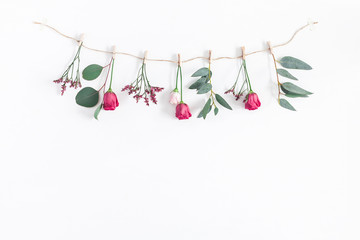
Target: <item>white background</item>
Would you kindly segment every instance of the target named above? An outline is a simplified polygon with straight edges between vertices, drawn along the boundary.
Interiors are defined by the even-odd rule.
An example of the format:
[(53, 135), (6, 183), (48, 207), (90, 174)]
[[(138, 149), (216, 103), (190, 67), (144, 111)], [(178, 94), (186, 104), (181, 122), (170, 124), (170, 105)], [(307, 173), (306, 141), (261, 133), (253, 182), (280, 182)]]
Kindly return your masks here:
[[(352, 160), (359, 160), (358, 108), (360, 36), (358, 15), (360, 8), (358, 1), (229, 1), (173, 1), (169, 0), (101, 1), (2, 1), (0, 5), (0, 100), (1, 104), (0, 135), (0, 240), (96, 239), (157, 240), (272, 239), (276, 240), (319, 239), (359, 239), (359, 211), (357, 194), (359, 165)], [(308, 62), (314, 70), (294, 73), (300, 80), (297, 84), (316, 94), (307, 99), (296, 99), (291, 101), (298, 111), (292, 112), (280, 108), (276, 102), (276, 86), (273, 64), (268, 53), (249, 56), (247, 63), (254, 90), (259, 94), (262, 104), (259, 110), (250, 112), (230, 96), (226, 96), (234, 111), (222, 109), (215, 118), (211, 113), (206, 121), (195, 118), (207, 99), (186, 88), (194, 81), (190, 76), (195, 70), (206, 65), (207, 61), (197, 60), (183, 66), (185, 98), (194, 116), (186, 121), (176, 120), (174, 107), (167, 102), (175, 80), (175, 64), (148, 62), (148, 76), (153, 85), (165, 87), (157, 106), (146, 107), (119, 90), (133, 80), (141, 61), (125, 56), (118, 56), (115, 68), (113, 89), (119, 97), (120, 106), (113, 112), (101, 112), (99, 122), (92, 118), (94, 109), (85, 109), (75, 104), (75, 90), (69, 90), (61, 98), (59, 86), (51, 81), (60, 77), (76, 51), (76, 43), (61, 37), (52, 31), (32, 24), (32, 20), (43, 21), (76, 38), (85, 33), (87, 46), (110, 50), (115, 43), (119, 50), (143, 56), (144, 50), (149, 50), (149, 58), (175, 59), (179, 51), (185, 59), (195, 56), (207, 56), (207, 50), (212, 49), (214, 57), (239, 55), (242, 44), (249, 51), (265, 48), (268, 40), (276, 44), (287, 40), (297, 28), (307, 23), (308, 17), (320, 22), (313, 31), (303, 30), (290, 45), (274, 50), (278, 58), (290, 55)], [(239, 60), (221, 60), (212, 65), (214, 90), (221, 93), (231, 86), (236, 76)], [(92, 63), (104, 65), (109, 61), (109, 55), (84, 50), (81, 55), (82, 68)], [(100, 87), (102, 79), (90, 84), (83, 81), (84, 85)]]

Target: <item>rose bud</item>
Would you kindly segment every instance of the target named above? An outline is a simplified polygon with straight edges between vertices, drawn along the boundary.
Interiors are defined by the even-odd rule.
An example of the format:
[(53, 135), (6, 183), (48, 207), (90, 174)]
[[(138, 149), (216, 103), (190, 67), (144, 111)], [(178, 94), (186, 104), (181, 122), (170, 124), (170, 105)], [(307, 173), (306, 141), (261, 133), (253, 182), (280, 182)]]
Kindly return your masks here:
[(119, 106), (119, 105), (116, 94), (110, 90), (104, 94), (103, 105), (103, 109), (106, 110), (115, 110), (115, 108)]
[(180, 94), (176, 88), (175, 90), (171, 92), (170, 97), (170, 101), (169, 99), (170, 104), (172, 104), (176, 105), (180, 103), (180, 98), (181, 98)]
[(246, 99), (245, 108), (249, 110), (255, 110), (262, 105), (261, 104), (261, 103), (259, 99), (257, 94), (253, 92), (250, 92), (246, 97)]
[(183, 103), (181, 103), (176, 106), (176, 117), (180, 120), (187, 119), (191, 117), (192, 116), (190, 112), (190, 110), (187, 104)]

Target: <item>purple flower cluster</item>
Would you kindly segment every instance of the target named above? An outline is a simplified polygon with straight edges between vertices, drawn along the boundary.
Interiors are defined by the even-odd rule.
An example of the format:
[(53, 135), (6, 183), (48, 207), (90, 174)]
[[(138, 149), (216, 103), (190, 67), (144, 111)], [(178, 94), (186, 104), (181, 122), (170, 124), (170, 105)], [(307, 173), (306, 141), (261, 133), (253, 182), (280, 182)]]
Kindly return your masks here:
[(74, 81), (67, 78), (65, 79), (62, 77), (58, 79), (53, 81), (54, 83), (61, 84), (61, 94), (62, 96), (65, 92), (67, 88), (66, 84), (70, 83), (69, 87), (72, 88), (77, 89), (78, 87), (81, 88), (82, 86), (80, 81), (78, 80), (79, 81)]
[(227, 94), (232, 93), (235, 98), (236, 101), (240, 99), (240, 98), (243, 94), (242, 93), (238, 93), (236, 94), (234, 90), (234, 88), (232, 88), (228, 90), (223, 94)]
[(146, 105), (149, 106), (150, 100), (155, 104), (157, 104), (156, 93), (160, 92), (165, 88), (157, 87), (147, 86), (145, 90), (143, 88), (134, 86), (132, 85), (127, 85), (121, 90), (123, 91), (127, 91), (129, 95), (134, 94), (136, 94), (132, 97), (136, 100), (137, 104), (141, 98), (142, 99), (143, 98)]

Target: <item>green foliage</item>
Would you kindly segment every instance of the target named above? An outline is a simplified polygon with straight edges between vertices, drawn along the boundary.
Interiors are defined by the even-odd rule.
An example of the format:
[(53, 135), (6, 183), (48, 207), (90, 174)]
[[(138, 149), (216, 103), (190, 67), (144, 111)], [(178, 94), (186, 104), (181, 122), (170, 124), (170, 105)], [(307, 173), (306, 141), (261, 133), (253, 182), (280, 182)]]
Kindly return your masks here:
[(307, 70), (311, 70), (312, 68), (311, 66), (304, 62), (296, 58), (288, 56), (287, 56), (280, 59), (280, 63), (284, 68), (291, 69)]
[(192, 75), (191, 77), (199, 77), (208, 76), (209, 74), (209, 69), (205, 67), (203, 68), (202, 68), (198, 70), (193, 74)]
[(296, 109), (285, 99), (280, 99), (279, 103), (281, 107), (285, 108), (292, 111), (296, 111)]
[(103, 69), (103, 67), (99, 65), (95, 64), (93, 64), (88, 66), (83, 70), (82, 74), (83, 78), (83, 79), (91, 81), (92, 80), (96, 79), (101, 73)]
[(284, 93), (291, 93), (301, 95), (308, 95), (312, 94), (312, 93), (305, 90), (290, 82), (286, 82), (281, 84), (281, 87), (283, 91), (285, 91), (283, 90), (288, 91)]
[(94, 89), (90, 87), (86, 87), (81, 90), (80, 90), (76, 96), (76, 103), (81, 106), (86, 107), (93, 107), (98, 103), (99, 99), (99, 92)]
[(201, 77), (200, 79), (199, 79), (190, 86), (189, 89), (196, 89), (198, 90), (203, 86), (201, 85), (205, 84), (206, 78)]
[(94, 117), (97, 121), (98, 120), (98, 116), (103, 106), (103, 104), (100, 104), (96, 109), (94, 113)]
[(210, 83), (206, 83), (202, 85), (199, 89), (197, 93), (198, 94), (204, 94), (208, 92), (212, 89), (212, 85)]
[(282, 76), (293, 80), (299, 80), (287, 71), (288, 70), (283, 69), (277, 69), (277, 73)]
[(224, 98), (222, 98), (219, 94), (215, 94), (216, 101), (221, 105), (226, 108), (230, 110), (232, 110), (231, 106), (226, 102)]
[(199, 118), (203, 117), (201, 118), (206, 119), (207, 114), (211, 111), (211, 99), (210, 97), (204, 106), (201, 112), (199, 113), (198, 118)]

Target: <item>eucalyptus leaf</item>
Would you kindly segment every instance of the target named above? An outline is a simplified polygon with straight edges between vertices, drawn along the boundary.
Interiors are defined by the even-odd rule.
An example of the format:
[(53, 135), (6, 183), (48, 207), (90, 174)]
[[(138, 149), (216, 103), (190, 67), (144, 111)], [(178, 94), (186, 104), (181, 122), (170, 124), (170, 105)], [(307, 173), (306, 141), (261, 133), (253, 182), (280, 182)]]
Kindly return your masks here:
[(192, 75), (191, 77), (197, 77), (208, 76), (209, 74), (209, 69), (205, 67), (203, 68), (202, 68), (198, 70), (193, 74)]
[(299, 80), (287, 71), (288, 70), (283, 69), (277, 69), (277, 73), (282, 76), (293, 80)]
[[(210, 101), (209, 105), (211, 103), (211, 99), (209, 97), (209, 99), (204, 106), (203, 109), (202, 109), (197, 117), (198, 118), (202, 118), (203, 116), (204, 109), (207, 103)], [(211, 105), (208, 110), (207, 115), (211, 110)]]
[(308, 97), (308, 95), (302, 94), (298, 94), (290, 92), (287, 90), (281, 85), (281, 90), (286, 94), (284, 95), (291, 98), (304, 97)]
[(92, 80), (96, 79), (101, 73), (103, 69), (103, 67), (99, 65), (95, 64), (93, 64), (88, 66), (83, 70), (82, 74), (83, 78), (83, 79), (91, 81)]
[[(290, 82), (286, 82), (281, 84), (281, 87), (284, 91), (284, 89), (290, 93), (298, 94), (303, 95), (308, 95), (312, 94), (312, 93), (305, 90)], [(285, 93), (287, 93), (286, 91)]]
[(98, 103), (99, 97), (99, 92), (94, 89), (90, 87), (86, 87), (84, 88), (78, 92), (75, 99), (77, 104), (84, 107), (93, 107)]
[(287, 56), (280, 59), (280, 63), (284, 68), (291, 69), (307, 70), (311, 70), (312, 68), (311, 66), (301, 60), (298, 59), (293, 57)]
[(309, 96), (307, 95), (303, 95), (290, 93), (286, 93), (285, 96), (291, 98), (306, 98)]
[(201, 77), (201, 78), (194, 82), (189, 88), (190, 89), (195, 89), (199, 90), (204, 83), (205, 85), (206, 79), (206, 78)]
[(215, 94), (215, 97), (218, 103), (224, 107), (230, 110), (232, 110), (231, 106), (226, 102), (224, 98), (222, 98), (219, 94)]
[(280, 99), (279, 103), (282, 107), (292, 111), (296, 111), (296, 109), (285, 99)]
[(204, 94), (208, 92), (212, 89), (212, 85), (210, 83), (206, 83), (202, 85), (199, 89), (197, 93), (198, 94)]
[(203, 109), (203, 119), (205, 120), (208, 113), (210, 112), (211, 108), (210, 109), (211, 105), (210, 107), (211, 101), (211, 99), (209, 98), (205, 105)]
[(206, 83), (210, 81), (211, 76), (212, 78), (212, 73), (210, 70), (210, 75), (205, 76), (201, 77), (206, 79), (205, 80)]
[(102, 108), (103, 104), (100, 104), (96, 109), (94, 113), (94, 117), (97, 121), (98, 120), (98, 116)]
[(217, 107), (214, 109), (214, 112), (215, 116), (218, 114), (219, 110)]

